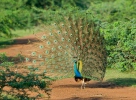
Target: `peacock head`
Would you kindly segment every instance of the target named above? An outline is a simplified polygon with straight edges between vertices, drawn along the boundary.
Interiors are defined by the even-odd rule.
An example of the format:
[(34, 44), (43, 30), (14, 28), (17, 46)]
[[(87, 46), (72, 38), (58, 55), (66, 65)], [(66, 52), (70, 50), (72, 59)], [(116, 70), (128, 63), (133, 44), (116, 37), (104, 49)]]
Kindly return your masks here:
[(73, 60), (74, 63), (77, 63), (77, 60)]
[(73, 62), (76, 62), (82, 60), (78, 57), (73, 57)]

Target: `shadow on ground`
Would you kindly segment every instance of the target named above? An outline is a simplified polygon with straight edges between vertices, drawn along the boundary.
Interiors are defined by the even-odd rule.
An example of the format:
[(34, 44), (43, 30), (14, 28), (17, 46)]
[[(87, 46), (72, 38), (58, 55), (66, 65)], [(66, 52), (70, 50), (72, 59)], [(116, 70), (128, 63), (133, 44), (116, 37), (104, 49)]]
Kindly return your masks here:
[(26, 44), (34, 42), (38, 42), (39, 41), (35, 38), (27, 38), (29, 39), (25, 38), (23, 39), (16, 39), (14, 40), (14, 44)]
[(93, 97), (85, 98), (75, 97), (71, 97), (73, 98), (62, 99), (65, 100), (103, 100), (103, 98), (101, 97)]
[(112, 83), (116, 86), (128, 87), (132, 86), (136, 86), (136, 78), (115, 78), (117, 79), (114, 78), (112, 79), (107, 80), (107, 82), (111, 82)]
[[(101, 96), (102, 97), (92, 97), (84, 98), (78, 97), (74, 97), (63, 99), (61, 100), (112, 100), (114, 98), (109, 98)], [(126, 99), (128, 100), (126, 96), (126, 98), (122, 97), (115, 97), (114, 100), (116, 99), (117, 100), (125, 100), (123, 99), (127, 100)]]
[[(114, 78), (112, 79), (110, 79), (106, 81), (102, 82), (96, 82), (92, 81), (94, 82), (90, 81), (87, 85), (86, 83), (86, 88), (110, 88), (123, 87), (127, 87), (136, 86), (136, 78), (115, 78), (117, 79)], [(55, 86), (55, 89), (57, 87), (62, 88), (66, 88), (64, 87), (69, 88), (78, 88), (82, 85), (80, 84), (65, 84), (67, 85), (63, 85)]]
[(10, 45), (15, 45), (22, 44), (26, 44), (36, 42), (37, 42), (39, 41), (35, 38), (26, 38), (22, 39), (11, 39), (3, 41), (0, 41), (0, 48), (8, 47)]

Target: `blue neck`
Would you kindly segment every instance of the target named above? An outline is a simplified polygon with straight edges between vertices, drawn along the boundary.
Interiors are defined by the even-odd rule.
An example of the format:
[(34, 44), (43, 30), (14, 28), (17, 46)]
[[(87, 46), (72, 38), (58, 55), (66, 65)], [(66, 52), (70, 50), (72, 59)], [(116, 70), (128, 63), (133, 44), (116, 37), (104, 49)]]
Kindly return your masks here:
[(82, 77), (81, 74), (77, 68), (77, 64), (78, 63), (74, 62), (74, 69), (75, 77)]

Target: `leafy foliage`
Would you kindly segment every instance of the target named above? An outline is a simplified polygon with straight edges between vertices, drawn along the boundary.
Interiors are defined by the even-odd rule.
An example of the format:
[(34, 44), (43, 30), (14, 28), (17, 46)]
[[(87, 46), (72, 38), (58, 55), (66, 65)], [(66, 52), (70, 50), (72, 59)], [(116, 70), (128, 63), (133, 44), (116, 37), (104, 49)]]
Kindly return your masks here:
[[(9, 0), (1, 0), (0, 3), (0, 9), (1, 7), (0, 14), (0, 37), (3, 36), (3, 32), (5, 37), (6, 36), (10, 37), (12, 36), (11, 29), (26, 28), (33, 26), (38, 25), (42, 23), (49, 23), (50, 19), (51, 21), (53, 17), (54, 19), (54, 13), (56, 17), (57, 16), (55, 11), (56, 11), (62, 8), (62, 9), (71, 9), (72, 6), (73, 11), (76, 7), (81, 9), (85, 9), (89, 6), (86, 5), (90, 4), (88, 2), (89, 0), (86, 1), (82, 0), (72, 0), (68, 1), (62, 0), (28, 0), (13, 0), (15, 1)], [(63, 11), (60, 12), (64, 12), (64, 10)]]
[(90, 0), (68, 0), (70, 1), (62, 0), (16, 0), (11, 2), (11, 0), (1, 0), (0, 3), (1, 10), (0, 15), (0, 36), (3, 36), (3, 32), (6, 36), (12, 36), (11, 29), (23, 29), (42, 24), (49, 25), (51, 22), (58, 21), (58, 22), (63, 21), (63, 17), (68, 15), (69, 14), (77, 14), (77, 16), (81, 16), (84, 13), (89, 14), (91, 19), (95, 20), (96, 22), (101, 23), (101, 34), (103, 34), (105, 38), (106, 42), (106, 46), (108, 58), (108, 67), (112, 68), (116, 68), (120, 70), (121, 71), (125, 71), (136, 70), (136, 58), (135, 54), (136, 42), (136, 5), (136, 1), (134, 0), (125, 0), (127, 1), (121, 0)]
[[(0, 57), (0, 63), (1, 61), (0, 68), (0, 99), (11, 99), (10, 96), (14, 99), (16, 98), (20, 100), (24, 100), (40, 98), (43, 97), (42, 93), (48, 95), (45, 97), (49, 98), (49, 93), (50, 89), (48, 88), (51, 80), (50, 78), (46, 76), (46, 72), (39, 73), (35, 73), (37, 72), (35, 71), (39, 69), (37, 68), (30, 67), (32, 68), (27, 68), (24, 66), (14, 66), (16, 65), (15, 63), (23, 62), (21, 61), (24, 60), (24, 57), (20, 56), (22, 55), (19, 55), (15, 58), (9, 59), (5, 54), (1, 54)], [(29, 92), (35, 93), (35, 95), (31, 97)], [(39, 92), (39, 91), (43, 91), (44, 92)], [(6, 88), (8, 89), (5, 89)], [(8, 96), (5, 96), (6, 95)]]

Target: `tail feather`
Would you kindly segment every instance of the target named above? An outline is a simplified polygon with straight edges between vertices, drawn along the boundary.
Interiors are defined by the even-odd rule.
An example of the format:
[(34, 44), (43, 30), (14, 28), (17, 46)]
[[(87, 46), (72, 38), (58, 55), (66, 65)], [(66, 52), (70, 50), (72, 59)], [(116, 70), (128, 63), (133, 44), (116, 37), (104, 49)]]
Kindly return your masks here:
[[(83, 77), (89, 80), (89, 79), (93, 79), (102, 80), (104, 76), (106, 67), (106, 53), (105, 49), (103, 36), (100, 33), (96, 27), (95, 23), (89, 21), (85, 18), (74, 19), (70, 17), (63, 22), (65, 23), (54, 23), (52, 27), (48, 33), (36, 34), (35, 35), (38, 41), (37, 43), (33, 43), (32, 50), (31, 49), (26, 57), (26, 64), (27, 66), (31, 66), (38, 67), (39, 71), (47, 70), (45, 71), (51, 76), (59, 78), (71, 77), (74, 76), (73, 66), (74, 66), (73, 60), (75, 59), (77, 60), (78, 59), (82, 60), (83, 64), (82, 72), (80, 69), (80, 71)], [(78, 76), (77, 79), (75, 76), (75, 80), (77, 80)]]

